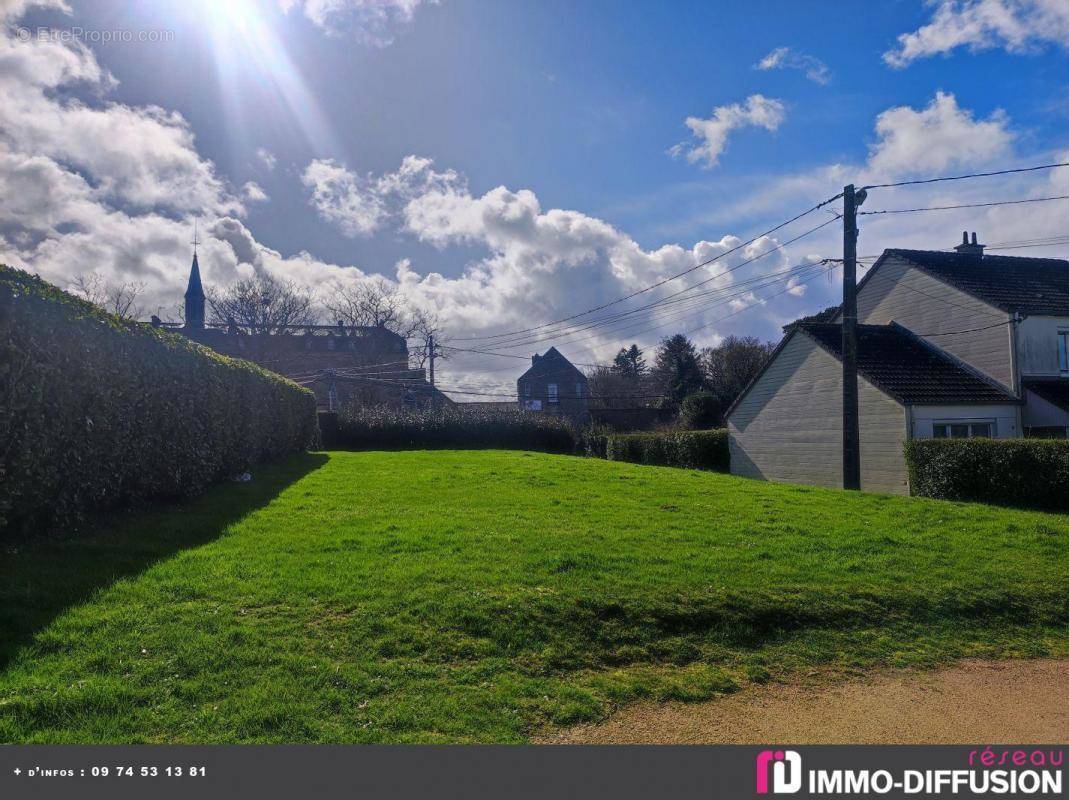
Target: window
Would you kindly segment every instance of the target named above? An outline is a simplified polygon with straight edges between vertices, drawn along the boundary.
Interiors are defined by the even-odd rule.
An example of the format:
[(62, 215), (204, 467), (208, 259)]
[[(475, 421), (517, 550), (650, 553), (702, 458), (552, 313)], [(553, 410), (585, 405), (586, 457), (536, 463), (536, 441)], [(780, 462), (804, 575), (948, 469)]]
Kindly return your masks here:
[(1058, 349), (1059, 365), (1060, 371), (1064, 374), (1069, 374), (1069, 331), (1060, 330), (1058, 334)]
[(955, 421), (935, 422), (933, 426), (933, 438), (993, 438), (994, 422), (990, 421)]
[(531, 393), (531, 385), (528, 381), (527, 383), (525, 383), (523, 388), (525, 397), (530, 397)]
[(576, 382), (576, 398), (583, 398), (583, 384), (580, 382)]
[(550, 383), (547, 387), (547, 398), (549, 403), (554, 403), (558, 402), (558, 387), (556, 383)]

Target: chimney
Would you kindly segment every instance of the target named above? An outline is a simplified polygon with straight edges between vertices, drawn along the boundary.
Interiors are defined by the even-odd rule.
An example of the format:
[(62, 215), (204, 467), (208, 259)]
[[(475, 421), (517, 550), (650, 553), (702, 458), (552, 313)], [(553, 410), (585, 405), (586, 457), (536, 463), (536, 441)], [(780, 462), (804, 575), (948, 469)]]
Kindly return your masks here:
[(541, 358), (541, 356), (536, 354), (532, 356), (532, 366), (537, 364)]
[(970, 243), (968, 232), (963, 231), (962, 243), (954, 248), (956, 252), (967, 255), (982, 257), (985, 246), (977, 243), (977, 234), (973, 231)]

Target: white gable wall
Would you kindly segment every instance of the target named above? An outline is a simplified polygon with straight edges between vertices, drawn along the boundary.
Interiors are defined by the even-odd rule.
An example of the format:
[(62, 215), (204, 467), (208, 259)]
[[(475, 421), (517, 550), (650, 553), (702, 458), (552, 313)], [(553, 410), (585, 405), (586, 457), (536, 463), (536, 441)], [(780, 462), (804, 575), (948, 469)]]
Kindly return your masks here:
[(1025, 428), (1040, 427), (1069, 427), (1069, 413), (1027, 389), (1024, 393), (1025, 404), (1022, 410), (1022, 424)]
[[(753, 478), (842, 488), (842, 364), (803, 333), (795, 333), (731, 413), (728, 423), (732, 473)], [(859, 401), (863, 490), (908, 493), (903, 451), (906, 434), (905, 408), (864, 379), (859, 377)]]
[(1033, 316), (1026, 318), (1017, 325), (1017, 346), (1019, 369), (1019, 374), (1024, 377), (1031, 376), (1062, 377), (1059, 364), (1058, 341), (1058, 331), (1069, 331), (1069, 317)]
[[(887, 257), (876, 273), (861, 286), (858, 295), (858, 321), (864, 324), (887, 324), (893, 321), (930, 340), (934, 345), (986, 374), (1013, 392), (1014, 388), (1010, 324), (998, 325), (1009, 318), (1008, 314), (938, 280), (900, 258)], [(941, 336), (925, 335), (986, 328), (985, 330)]]

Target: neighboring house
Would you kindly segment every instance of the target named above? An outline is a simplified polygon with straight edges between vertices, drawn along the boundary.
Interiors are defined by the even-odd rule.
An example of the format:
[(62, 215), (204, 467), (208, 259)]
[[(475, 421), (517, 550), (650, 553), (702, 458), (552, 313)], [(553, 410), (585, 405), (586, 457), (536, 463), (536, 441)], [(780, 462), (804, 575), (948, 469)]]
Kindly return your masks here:
[[(951, 252), (887, 249), (858, 285), (859, 404), (863, 490), (907, 493), (908, 487), (902, 445), (909, 438), (989, 436), (999, 438), (1034, 436), (1065, 438), (1069, 422), (1069, 261), (986, 255), (974, 236)], [(761, 372), (727, 412), (733, 474), (829, 486), (842, 486), (842, 432), (841, 319), (831, 323), (800, 325), (786, 336)]]
[(224, 355), (246, 359), (291, 378), (314, 391), (320, 409), (337, 410), (347, 403), (420, 407), (452, 405), (452, 401), (428, 383), (423, 369), (410, 369), (407, 342), (403, 337), (382, 327), (336, 326), (313, 325), (267, 333), (249, 333), (232, 324), (209, 324), (205, 322), (205, 297), (197, 257), (194, 253), (185, 299), (185, 324), (166, 325), (154, 317), (153, 324), (164, 325)]
[(587, 377), (555, 348), (551, 347), (545, 354), (532, 356), (532, 366), (517, 380), (517, 393), (520, 406), (525, 410), (562, 415), (578, 420), (585, 420), (589, 413), (589, 389)]

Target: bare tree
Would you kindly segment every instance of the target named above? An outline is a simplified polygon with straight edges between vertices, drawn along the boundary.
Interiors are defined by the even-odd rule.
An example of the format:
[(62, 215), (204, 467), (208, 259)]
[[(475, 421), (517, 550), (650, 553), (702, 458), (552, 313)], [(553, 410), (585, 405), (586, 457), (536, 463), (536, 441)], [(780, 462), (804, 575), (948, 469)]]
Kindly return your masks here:
[(407, 309), (407, 302), (404, 296), (384, 279), (379, 278), (357, 285), (334, 288), (324, 305), (335, 321), (339, 321), (347, 326), (358, 327), (382, 327), (399, 333), (403, 318)]
[(124, 319), (137, 320), (142, 315), (142, 308), (137, 302), (145, 289), (145, 282), (132, 282), (114, 283), (107, 281), (96, 273), (82, 273), (75, 277), (70, 287), (72, 292), (106, 311)]
[(437, 314), (417, 309), (408, 313), (408, 323), (403, 334), (409, 342), (409, 355), (417, 367), (423, 368), (429, 359), (431, 352), (432, 342), (436, 359), (445, 360), (449, 358), (448, 354), (441, 349), (446, 340), (441, 330), (441, 326)]
[(290, 281), (278, 279), (266, 274), (259, 274), (254, 277), (242, 280), (223, 290), (208, 289), (207, 296), (213, 322), (233, 325), (250, 333), (267, 334), (282, 331), (290, 327), (298, 327), (316, 324), (317, 318), (314, 308), (314, 296), (311, 290)]
[(739, 337), (732, 335), (725, 338), (718, 346), (702, 349), (701, 360), (708, 387), (717, 397), (725, 410), (743, 390), (760, 370), (774, 349), (772, 342), (764, 342), (754, 337)]
[(340, 286), (332, 288), (328, 298), (323, 304), (332, 320), (351, 327), (374, 327), (386, 329), (403, 337), (409, 344), (409, 352), (414, 364), (421, 368), (429, 361), (432, 336), (437, 360), (447, 358), (440, 348), (444, 342), (439, 319), (436, 314), (413, 306), (405, 294), (381, 277), (353, 286)]
[(597, 366), (587, 372), (591, 408), (604, 408), (631, 409), (649, 406), (652, 393), (649, 376), (644, 373), (625, 372), (610, 366)]

